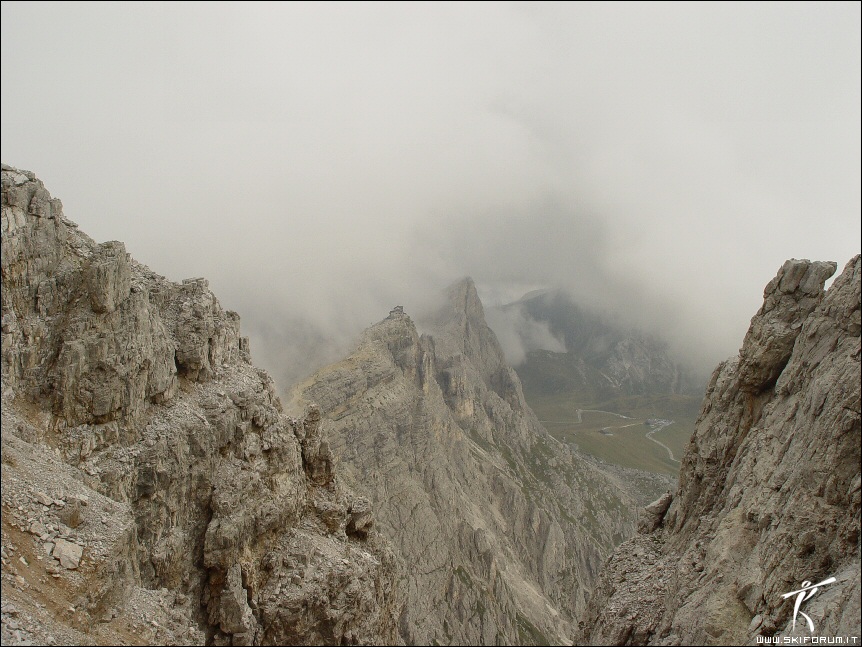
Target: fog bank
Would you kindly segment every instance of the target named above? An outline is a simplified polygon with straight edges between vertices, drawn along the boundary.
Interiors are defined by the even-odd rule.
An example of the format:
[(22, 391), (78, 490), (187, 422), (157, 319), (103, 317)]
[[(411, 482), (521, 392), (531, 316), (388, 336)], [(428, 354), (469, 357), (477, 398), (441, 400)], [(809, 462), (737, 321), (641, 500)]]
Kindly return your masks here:
[(840, 268), (860, 247), (860, 4), (532, 4), (99, 4), (2, 3), (2, 160), (35, 172), (64, 204), (66, 214), (97, 240), (122, 239), (137, 259), (173, 279), (205, 275), (225, 306), (240, 311), (256, 359), (284, 383), (344, 354), (363, 329), (398, 303), (417, 313), (449, 282), (470, 274), (489, 302), (503, 303), (537, 287), (563, 287), (585, 304), (664, 336), (679, 353), (706, 367), (736, 351), (765, 286), (787, 257), (836, 260)]

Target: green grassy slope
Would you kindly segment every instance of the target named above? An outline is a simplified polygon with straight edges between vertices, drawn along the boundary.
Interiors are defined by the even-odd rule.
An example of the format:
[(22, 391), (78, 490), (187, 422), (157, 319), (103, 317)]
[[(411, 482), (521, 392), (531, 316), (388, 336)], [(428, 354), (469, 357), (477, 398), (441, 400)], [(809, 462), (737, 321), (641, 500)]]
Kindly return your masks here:
[[(678, 473), (680, 459), (693, 430), (700, 406), (700, 398), (682, 395), (626, 396), (599, 402), (590, 402), (578, 397), (577, 393), (542, 395), (526, 394), (528, 403), (551, 434), (562, 442), (576, 444), (580, 450), (593, 455), (607, 462), (647, 471), (674, 475)], [(645, 424), (646, 420), (657, 418), (675, 421), (653, 434), (654, 438), (670, 448), (676, 460), (671, 460), (667, 450), (646, 436), (652, 429)], [(581, 409), (580, 422), (577, 410)]]

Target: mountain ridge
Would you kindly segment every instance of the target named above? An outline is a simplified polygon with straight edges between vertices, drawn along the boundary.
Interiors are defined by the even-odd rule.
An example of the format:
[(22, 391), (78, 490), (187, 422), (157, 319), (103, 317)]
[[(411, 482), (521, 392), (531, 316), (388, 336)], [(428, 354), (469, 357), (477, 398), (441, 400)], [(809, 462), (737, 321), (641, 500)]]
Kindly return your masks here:
[[(300, 409), (312, 400), (331, 413), (326, 427), (345, 479), (374, 501), (380, 530), (412, 566), (406, 570), (407, 603), (401, 625), (403, 639), (410, 644), (430, 644), (434, 642), (539, 644), (566, 640), (575, 610), (584, 607), (593, 573), (610, 546), (630, 531), (632, 502), (615, 479), (547, 434), (525, 402), (517, 375), (507, 364), (498, 341), (484, 319), (484, 309), (472, 280), (464, 279), (449, 287), (445, 303), (435, 314), (424, 318), (421, 336), (411, 318), (397, 307), (387, 318), (368, 329), (355, 352), (295, 388), (292, 401)], [(586, 494), (591, 486), (595, 500)]]

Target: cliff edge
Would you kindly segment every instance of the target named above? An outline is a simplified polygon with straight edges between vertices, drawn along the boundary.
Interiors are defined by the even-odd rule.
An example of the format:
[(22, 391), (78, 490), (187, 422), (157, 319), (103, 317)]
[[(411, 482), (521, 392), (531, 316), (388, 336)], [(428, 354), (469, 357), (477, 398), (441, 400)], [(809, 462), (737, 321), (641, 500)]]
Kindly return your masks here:
[(576, 642), (595, 644), (750, 644), (766, 638), (813, 635), (807, 621), (784, 595), (833, 578), (799, 608), (811, 618), (815, 636), (860, 636), (860, 256), (851, 260), (827, 292), (823, 283), (836, 271), (835, 263), (788, 260), (765, 289), (763, 306), (753, 318), (738, 357), (720, 364), (711, 378), (696, 429), (682, 463), (678, 492), (649, 505), (641, 517), (639, 535), (621, 545), (607, 563), (586, 613), (582, 615)]
[(240, 336), (239, 315), (222, 309), (203, 278), (172, 283), (130, 258), (121, 242), (95, 243), (64, 216), (62, 206), (32, 173), (2, 166), (2, 644), (390, 644), (398, 641), (396, 622), (401, 610), (393, 553), (376, 531), (369, 502), (340, 486), (316, 407), (297, 420), (285, 416), (269, 375), (251, 365), (247, 340)]

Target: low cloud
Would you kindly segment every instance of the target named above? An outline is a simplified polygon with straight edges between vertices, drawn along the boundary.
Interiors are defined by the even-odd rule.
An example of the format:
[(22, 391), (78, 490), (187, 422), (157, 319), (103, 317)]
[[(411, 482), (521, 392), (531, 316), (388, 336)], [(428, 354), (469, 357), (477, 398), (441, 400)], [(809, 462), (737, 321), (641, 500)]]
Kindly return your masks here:
[(485, 308), (486, 320), (495, 333), (502, 347), (509, 364), (516, 367), (523, 363), (526, 359), (528, 352), (538, 350), (546, 350), (559, 353), (566, 353), (566, 344), (552, 333), (547, 323), (537, 321), (516, 307), (506, 308)]
[[(766, 285), (787, 257), (846, 261), (858, 250), (860, 235), (860, 49), (858, 4), (760, 5), (716, 4), (630, 6), (569, 4), (321, 5), (317, 4), (207, 5), (2, 3), (2, 161), (35, 171), (82, 229), (98, 240), (123, 240), (137, 259), (173, 279), (205, 275), (225, 306), (241, 312), (256, 358), (284, 384), (349, 351), (363, 329), (399, 304), (417, 313), (448, 283), (470, 274), (490, 304), (535, 288), (562, 287), (586, 305), (623, 322), (660, 333), (680, 355), (708, 366), (735, 352)], [(536, 329), (536, 343), (552, 343)]]

